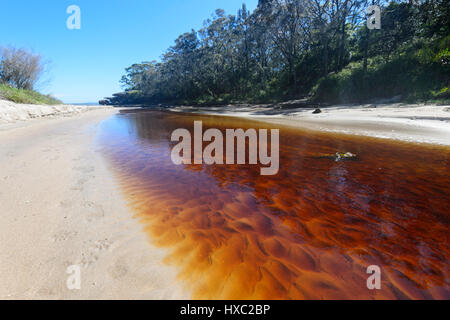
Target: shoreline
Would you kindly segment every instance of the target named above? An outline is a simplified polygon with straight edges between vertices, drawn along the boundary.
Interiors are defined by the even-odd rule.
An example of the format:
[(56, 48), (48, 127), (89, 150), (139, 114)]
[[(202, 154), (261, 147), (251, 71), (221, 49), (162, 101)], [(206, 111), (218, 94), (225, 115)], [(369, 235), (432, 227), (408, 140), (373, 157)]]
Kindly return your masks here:
[(236, 106), (232, 111), (229, 106), (219, 107), (198, 108), (187, 106), (171, 107), (163, 109), (175, 112), (182, 112), (239, 117), (292, 127), (323, 132), (337, 133), (403, 141), (415, 143), (421, 143), (450, 146), (450, 106), (389, 104), (379, 105), (368, 104), (359, 106), (345, 105), (333, 106), (322, 108), (320, 114), (313, 114), (314, 109), (308, 108), (297, 108), (285, 109), (275, 106), (253, 105)]
[[(165, 250), (152, 246), (143, 230), (144, 226), (134, 216), (107, 161), (96, 142), (96, 134), (102, 121), (118, 111), (111, 108), (78, 113), (68, 117), (45, 118), (0, 125), (0, 165), (2, 169), (0, 176), (0, 264), (1, 281), (0, 299), (14, 300), (19, 299), (185, 299), (189, 296), (176, 281), (176, 270), (164, 264)], [(81, 290), (69, 290), (66, 285), (68, 279), (67, 268), (72, 265), (78, 265), (81, 269)]]
[[(450, 146), (450, 105), (420, 105), (396, 103), (386, 104), (338, 105), (321, 108), (321, 113), (313, 114), (314, 109), (305, 107), (289, 107), (289, 103), (274, 105), (234, 105), (210, 107), (179, 106), (161, 107), (156, 109), (175, 112), (181, 112), (238, 117), (296, 128), (324, 132), (364, 136), (408, 142)], [(0, 100), (0, 132), (8, 129), (26, 126), (38, 119), (51, 119), (63, 117), (70, 117), (97, 110), (129, 110), (134, 108), (105, 106), (55, 105), (56, 106), (17, 104), (10, 101)], [(145, 106), (136, 108), (145, 110)]]
[(114, 108), (109, 106), (85, 105), (72, 105), (68, 104), (52, 105), (22, 104), (20, 104), (10, 101), (0, 99), (0, 125), (11, 124), (27, 121), (35, 119), (47, 118), (68, 117), (90, 111), (106, 109), (112, 109)]

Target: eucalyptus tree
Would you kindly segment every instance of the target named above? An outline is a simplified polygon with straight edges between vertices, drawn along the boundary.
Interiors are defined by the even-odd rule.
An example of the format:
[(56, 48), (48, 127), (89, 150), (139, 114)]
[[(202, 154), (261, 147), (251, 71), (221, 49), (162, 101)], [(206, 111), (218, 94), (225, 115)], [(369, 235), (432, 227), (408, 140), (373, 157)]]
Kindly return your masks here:
[(289, 77), (295, 87), (297, 83), (297, 76), (295, 66), (297, 59), (301, 53), (306, 47), (301, 26), (303, 24), (306, 17), (306, 9), (304, 0), (275, 0), (270, 3), (272, 7), (267, 18), (270, 26), (269, 31), (272, 37), (273, 42), (283, 58), (288, 69)]

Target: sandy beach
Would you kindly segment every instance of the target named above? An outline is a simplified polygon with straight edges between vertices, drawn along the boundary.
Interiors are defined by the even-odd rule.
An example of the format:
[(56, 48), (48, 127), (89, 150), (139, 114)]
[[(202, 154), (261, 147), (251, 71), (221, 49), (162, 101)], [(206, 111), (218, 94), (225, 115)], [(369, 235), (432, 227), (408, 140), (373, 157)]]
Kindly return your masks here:
[[(12, 105), (2, 102), (0, 111), (0, 231), (0, 299), (181, 299), (191, 297), (176, 281), (177, 270), (164, 264), (163, 260), (167, 252), (150, 244), (141, 224), (133, 216), (107, 163), (95, 143), (95, 136), (100, 122), (119, 110), (111, 108), (73, 107), (67, 106), (62, 108)], [(222, 108), (197, 109), (186, 107), (171, 108), (171, 110), (237, 116), (310, 129), (367, 135), (411, 141), (450, 145), (450, 114), (448, 106), (418, 106), (400, 107), (391, 105), (380, 107), (362, 106), (352, 109), (341, 106), (325, 109), (319, 114), (313, 114), (311, 109), (303, 110), (295, 109), (283, 110), (267, 107), (241, 107), (232, 112)], [(65, 269), (73, 264), (81, 267), (82, 285), (81, 290), (68, 290), (66, 283), (68, 276)]]
[(314, 114), (312, 108), (291, 107), (287, 104), (271, 105), (249, 105), (199, 108), (183, 106), (168, 108), (176, 112), (193, 112), (203, 114), (216, 114), (241, 117), (283, 125), (314, 130), (369, 136), (381, 138), (413, 142), (446, 145), (450, 145), (450, 106), (424, 105), (412, 105), (396, 103), (392, 104), (340, 105), (322, 108), (320, 114)]
[[(93, 142), (99, 122), (118, 111), (111, 108), (72, 113), (70, 118), (55, 114), (52, 119), (36, 119), (0, 125), (0, 299), (164, 299), (187, 298), (174, 282), (176, 272), (163, 264), (164, 250), (151, 247), (141, 225), (132, 216), (104, 160)], [(81, 290), (68, 290), (66, 269), (72, 265), (79, 265), (81, 269)]]

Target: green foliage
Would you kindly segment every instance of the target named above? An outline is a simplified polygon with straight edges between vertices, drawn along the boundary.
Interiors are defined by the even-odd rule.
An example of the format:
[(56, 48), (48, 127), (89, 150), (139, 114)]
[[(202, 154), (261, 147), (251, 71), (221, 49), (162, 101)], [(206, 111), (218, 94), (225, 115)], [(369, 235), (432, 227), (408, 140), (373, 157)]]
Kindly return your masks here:
[[(353, 103), (384, 99), (400, 96), (404, 101), (413, 102), (440, 99), (446, 99), (446, 92), (443, 88), (448, 87), (450, 71), (449, 58), (449, 50), (450, 36), (441, 37), (441, 28), (437, 28), (429, 20), (432, 13), (438, 16), (443, 12), (430, 10), (425, 16), (423, 10), (428, 8), (426, 3), (419, 7), (415, 7), (405, 3), (392, 3), (383, 11), (382, 20), (382, 29), (372, 32), (363, 27), (358, 33), (357, 40), (354, 45), (355, 59), (339, 73), (333, 73), (321, 79), (312, 91), (315, 100), (332, 103)], [(443, 2), (438, 2), (436, 6), (444, 6)]]
[(418, 54), (417, 57), (412, 56), (400, 56), (388, 62), (382, 63), (370, 63), (366, 72), (364, 72), (362, 63), (352, 63), (342, 71), (320, 80), (318, 84), (313, 91), (316, 100), (323, 102), (336, 103), (356, 103), (379, 99), (387, 99), (396, 96), (401, 96), (403, 100), (411, 102), (429, 100), (436, 96), (432, 92), (438, 92), (448, 80), (448, 76), (443, 73), (443, 69), (436, 63), (423, 63), (428, 59), (424, 59), (422, 55)]
[(447, 101), (449, 101), (450, 99), (450, 90), (448, 87), (444, 87), (439, 90), (436, 90), (431, 92), (432, 98), (432, 100)]
[(160, 62), (146, 62), (129, 67), (121, 81), (126, 91), (104, 101), (113, 104), (157, 104), (161, 103), (180, 104), (224, 104), (240, 102), (269, 102), (312, 95), (315, 100), (331, 103), (340, 102), (361, 102), (381, 98), (390, 98), (401, 95), (403, 99), (410, 101), (432, 99), (441, 89), (449, 86), (449, 2), (445, 0), (423, 1), (418, 5), (413, 5), (410, 1), (398, 0), (393, 1), (376, 0), (382, 7), (382, 30), (367, 30), (365, 9), (373, 2), (366, 0), (269, 0), (261, 1), (253, 13), (248, 12), (245, 5), (234, 15), (228, 15), (222, 10), (217, 10), (213, 18), (205, 21), (203, 29), (182, 34), (167, 51)]
[(62, 104), (61, 101), (49, 95), (44, 95), (32, 90), (18, 89), (10, 86), (6, 84), (0, 84), (0, 98), (12, 101), (16, 103), (27, 104), (44, 104), (51, 105)]

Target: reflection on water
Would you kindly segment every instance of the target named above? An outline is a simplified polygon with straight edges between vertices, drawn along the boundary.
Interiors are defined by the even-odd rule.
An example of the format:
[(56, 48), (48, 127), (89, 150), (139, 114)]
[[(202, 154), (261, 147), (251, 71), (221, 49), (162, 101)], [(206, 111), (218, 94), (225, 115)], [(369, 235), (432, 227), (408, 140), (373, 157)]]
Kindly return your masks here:
[[(99, 139), (130, 204), (143, 223), (153, 244), (170, 249), (166, 262), (179, 268), (179, 278), (193, 294), (193, 298), (217, 299), (408, 299), (450, 298), (448, 262), (449, 258), (450, 150), (446, 148), (385, 141), (367, 138), (309, 132), (285, 128), (280, 129), (280, 170), (277, 176), (260, 176), (259, 165), (190, 165), (174, 166), (170, 159), (171, 148), (170, 135), (175, 128), (192, 129), (194, 120), (202, 120), (205, 128), (271, 128), (270, 125), (233, 118), (144, 111), (122, 113), (104, 122)], [(382, 290), (368, 290), (366, 268), (374, 264), (382, 268)], [(333, 154), (338, 151), (357, 153), (359, 161), (341, 162), (320, 158), (319, 154)]]

